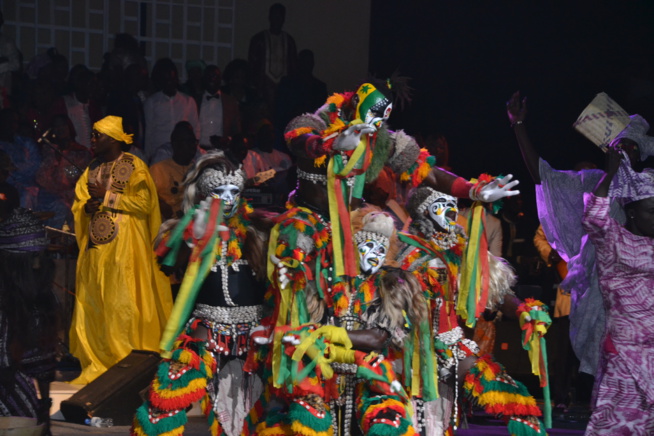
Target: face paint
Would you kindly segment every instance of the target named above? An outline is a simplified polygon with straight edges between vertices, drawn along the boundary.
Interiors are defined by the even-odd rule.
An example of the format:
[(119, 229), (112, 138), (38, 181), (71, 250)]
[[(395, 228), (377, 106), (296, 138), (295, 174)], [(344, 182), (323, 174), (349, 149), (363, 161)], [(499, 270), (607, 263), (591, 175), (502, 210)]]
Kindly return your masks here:
[(224, 203), (225, 209), (225, 216), (229, 218), (236, 212), (236, 207), (235, 207), (240, 199), (240, 194), (241, 192), (239, 187), (230, 183), (225, 185), (221, 185), (214, 189), (211, 194), (212, 197), (221, 199)]
[(454, 197), (443, 195), (430, 204), (428, 208), (429, 218), (447, 232), (453, 231), (452, 230), (456, 224), (456, 220), (458, 212), (456, 200)]
[(384, 263), (387, 253), (387, 249), (385, 245), (373, 239), (366, 239), (365, 241), (360, 243), (358, 246), (360, 258), (360, 268), (362, 273), (366, 275), (373, 275), (381, 268)]
[(374, 86), (368, 82), (359, 87), (357, 94), (359, 101), (357, 108), (357, 117), (364, 122), (373, 126), (379, 128), (383, 122), (389, 118), (392, 111), (392, 101), (387, 97)]

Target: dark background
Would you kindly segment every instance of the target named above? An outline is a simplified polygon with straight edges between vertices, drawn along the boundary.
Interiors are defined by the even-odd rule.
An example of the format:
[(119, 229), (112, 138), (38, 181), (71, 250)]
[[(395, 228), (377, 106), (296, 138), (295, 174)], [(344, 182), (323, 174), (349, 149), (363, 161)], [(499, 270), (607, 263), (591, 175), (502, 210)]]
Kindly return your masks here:
[(602, 154), (597, 147), (574, 130), (571, 124), (598, 92), (606, 92), (630, 113), (639, 113), (649, 120), (654, 120), (654, 81), (653, 67), (654, 1), (648, 1), (400, 1), (372, 0), (371, 16), (370, 72), (383, 78), (398, 69), (402, 75), (411, 77), (414, 93), (411, 107), (394, 111), (390, 121), (391, 128), (403, 128), (413, 135), (427, 131), (439, 131), (447, 137), (450, 147), (450, 164), (456, 173), (470, 178), (484, 172), (495, 174), (510, 172), (519, 177), (526, 205), (532, 202), (533, 184), (524, 166), (505, 112), (505, 102), (516, 89), (528, 98), (529, 115), (527, 121), (531, 137), (540, 153), (556, 169), (570, 169), (578, 160), (589, 160), (603, 166)]

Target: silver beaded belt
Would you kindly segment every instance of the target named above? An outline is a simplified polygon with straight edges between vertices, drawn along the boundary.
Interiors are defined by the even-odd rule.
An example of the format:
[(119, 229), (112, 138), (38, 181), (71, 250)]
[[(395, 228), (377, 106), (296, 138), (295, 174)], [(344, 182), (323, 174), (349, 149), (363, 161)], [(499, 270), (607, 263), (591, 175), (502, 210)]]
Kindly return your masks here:
[(231, 307), (213, 306), (202, 304), (197, 304), (193, 313), (193, 317), (204, 319), (217, 323), (226, 324), (233, 324), (257, 322), (262, 318), (264, 309), (262, 305), (250, 306), (241, 306)]
[[(297, 175), (298, 179), (306, 180), (311, 182), (315, 184), (318, 183), (325, 185), (327, 184), (327, 176), (323, 174), (312, 173), (306, 172), (298, 168), (297, 169)], [(356, 180), (352, 177), (346, 179), (346, 182), (349, 187), (352, 187)]]

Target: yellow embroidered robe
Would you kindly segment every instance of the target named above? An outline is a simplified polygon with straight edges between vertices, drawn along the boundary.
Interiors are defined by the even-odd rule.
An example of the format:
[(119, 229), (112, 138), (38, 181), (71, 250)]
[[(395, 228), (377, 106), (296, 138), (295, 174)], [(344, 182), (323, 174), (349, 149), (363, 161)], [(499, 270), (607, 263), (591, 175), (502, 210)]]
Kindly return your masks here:
[[(90, 239), (90, 223), (93, 216), (85, 213), (84, 206), (90, 197), (87, 186), (90, 170), (86, 170), (77, 183), (73, 208), (77, 241), (80, 250), (76, 272), (76, 300), (70, 333), (70, 349), (72, 354), (80, 360), (83, 372), (73, 383), (84, 384), (92, 381), (135, 349), (159, 351), (160, 337), (172, 308), (172, 297), (168, 278), (159, 270), (153, 250), (153, 241), (157, 234), (161, 221), (156, 189), (146, 164), (133, 155), (124, 152), (122, 159), (126, 158), (134, 166), (120, 193), (108, 190), (99, 211), (108, 212), (117, 224), (117, 235), (109, 242), (95, 245)], [(117, 167), (112, 163), (105, 164), (104, 171), (122, 171), (131, 169), (123, 166), (119, 157)], [(93, 172), (90, 180), (95, 180)]]

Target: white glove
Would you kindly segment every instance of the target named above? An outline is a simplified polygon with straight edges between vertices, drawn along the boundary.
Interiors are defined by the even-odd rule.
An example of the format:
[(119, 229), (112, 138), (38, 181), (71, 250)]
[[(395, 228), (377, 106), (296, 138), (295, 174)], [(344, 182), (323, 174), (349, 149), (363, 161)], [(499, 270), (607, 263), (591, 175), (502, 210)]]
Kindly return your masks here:
[(198, 208), (196, 210), (194, 215), (193, 232), (193, 237), (196, 239), (200, 239), (204, 234), (206, 230), (207, 222), (207, 213), (209, 209), (212, 202), (212, 197), (208, 196), (206, 199), (201, 201)]
[(271, 254), (270, 257), (271, 261), (276, 265), (278, 269), (277, 272), (278, 276), (277, 278), (281, 289), (285, 289), (290, 282), (290, 278), (287, 274), (288, 270), (284, 264), (282, 263), (280, 259), (273, 254)]
[(478, 198), (470, 198), (473, 200), (479, 200), (485, 202), (493, 202), (502, 198), (518, 195), (521, 191), (517, 190), (512, 190), (510, 189), (519, 184), (518, 180), (510, 181), (514, 177), (510, 174), (501, 178), (497, 178), (480, 189)]
[(374, 126), (363, 123), (350, 126), (340, 134), (334, 143), (333, 149), (339, 151), (348, 151), (356, 148), (360, 141), (361, 135), (373, 133), (377, 130)]

